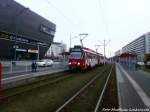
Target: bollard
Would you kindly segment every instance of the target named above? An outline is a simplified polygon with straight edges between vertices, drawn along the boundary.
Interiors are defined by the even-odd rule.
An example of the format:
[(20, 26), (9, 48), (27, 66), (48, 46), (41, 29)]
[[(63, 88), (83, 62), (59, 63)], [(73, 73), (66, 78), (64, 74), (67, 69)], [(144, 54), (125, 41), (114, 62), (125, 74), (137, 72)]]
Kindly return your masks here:
[(10, 73), (14, 72), (13, 71), (13, 61), (11, 61), (10, 66)]
[(2, 98), (2, 64), (0, 62), (0, 101)]

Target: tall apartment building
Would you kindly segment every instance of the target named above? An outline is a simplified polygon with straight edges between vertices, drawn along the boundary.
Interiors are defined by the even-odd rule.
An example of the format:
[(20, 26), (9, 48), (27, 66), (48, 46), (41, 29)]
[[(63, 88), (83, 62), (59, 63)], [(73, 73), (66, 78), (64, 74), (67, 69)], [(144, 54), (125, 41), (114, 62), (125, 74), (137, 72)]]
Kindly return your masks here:
[(147, 33), (141, 36), (128, 44), (122, 48), (122, 53), (127, 52), (132, 52), (137, 54), (137, 57), (139, 61), (143, 61), (144, 57), (144, 54), (149, 53), (150, 53), (150, 32), (148, 33)]

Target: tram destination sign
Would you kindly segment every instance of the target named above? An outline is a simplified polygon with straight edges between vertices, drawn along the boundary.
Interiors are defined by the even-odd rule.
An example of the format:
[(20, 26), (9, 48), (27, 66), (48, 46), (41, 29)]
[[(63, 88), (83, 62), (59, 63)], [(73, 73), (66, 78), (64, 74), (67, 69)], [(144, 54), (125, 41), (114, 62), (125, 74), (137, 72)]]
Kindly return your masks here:
[(83, 50), (80, 48), (71, 48), (71, 52), (81, 52)]

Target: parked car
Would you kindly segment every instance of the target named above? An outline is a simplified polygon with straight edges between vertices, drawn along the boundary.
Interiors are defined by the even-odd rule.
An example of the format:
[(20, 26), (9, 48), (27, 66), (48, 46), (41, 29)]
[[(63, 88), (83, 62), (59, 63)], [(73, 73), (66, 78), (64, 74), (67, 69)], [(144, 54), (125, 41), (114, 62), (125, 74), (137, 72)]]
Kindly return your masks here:
[(150, 68), (150, 61), (146, 62), (146, 67), (149, 68)]
[(137, 65), (142, 66), (146, 65), (145, 64), (144, 62), (137, 62)]
[(150, 65), (150, 61), (149, 60), (146, 64), (146, 65)]
[(41, 60), (37, 62), (37, 66), (42, 67), (48, 66), (52, 66), (53, 65), (53, 61), (50, 59), (45, 59)]
[(144, 67), (145, 63), (143, 62), (137, 62), (136, 65), (137, 70), (139, 68), (140, 68)]

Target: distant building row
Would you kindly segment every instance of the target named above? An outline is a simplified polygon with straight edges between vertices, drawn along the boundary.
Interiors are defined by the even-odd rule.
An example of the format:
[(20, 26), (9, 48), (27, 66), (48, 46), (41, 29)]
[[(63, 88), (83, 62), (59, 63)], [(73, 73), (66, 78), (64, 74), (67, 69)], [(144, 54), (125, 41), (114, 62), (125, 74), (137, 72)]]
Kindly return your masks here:
[(46, 57), (55, 58), (61, 58), (62, 55), (61, 54), (66, 51), (67, 47), (66, 44), (57, 42), (53, 42), (48, 50), (46, 54)]
[(150, 53), (150, 32), (148, 33), (147, 33), (143, 35), (131, 42), (125, 46), (120, 50), (116, 51), (115, 54), (117, 56), (123, 53), (128, 52), (134, 53), (138, 55), (137, 56), (138, 61), (143, 61), (144, 57), (144, 54)]

